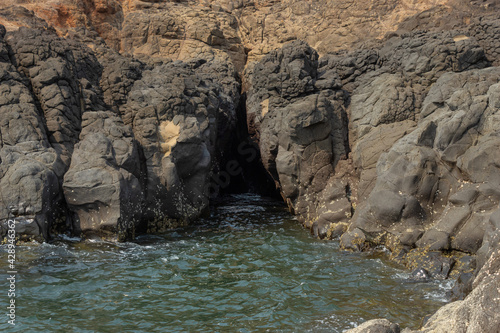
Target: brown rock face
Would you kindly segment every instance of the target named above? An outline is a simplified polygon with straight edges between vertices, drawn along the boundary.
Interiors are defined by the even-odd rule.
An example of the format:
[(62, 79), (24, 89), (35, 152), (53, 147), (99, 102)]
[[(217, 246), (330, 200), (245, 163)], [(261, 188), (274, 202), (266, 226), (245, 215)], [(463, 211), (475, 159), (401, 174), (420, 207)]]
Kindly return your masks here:
[[(356, 47), (374, 45), (387, 34), (400, 28), (400, 32), (410, 31), (418, 28), (433, 29), (450, 29), (469, 24), (475, 12), (491, 10), (495, 4), (445, 0), (423, 1), (336, 0), (304, 1), (295, 0), (271, 1), (220, 0), (186, 1), (107, 0), (48, 1), (2, 0), (0, 4), (0, 22), (10, 30), (23, 26), (33, 26), (35, 18), (44, 20), (62, 36), (77, 28), (85, 28), (103, 38), (109, 46), (121, 52), (151, 58), (189, 59), (194, 57), (230, 59), (240, 72), (247, 62), (256, 60), (287, 42), (296, 39), (304, 40), (322, 55), (344, 49), (352, 49)], [(21, 14), (21, 9), (12, 9), (14, 4), (30, 11)]]

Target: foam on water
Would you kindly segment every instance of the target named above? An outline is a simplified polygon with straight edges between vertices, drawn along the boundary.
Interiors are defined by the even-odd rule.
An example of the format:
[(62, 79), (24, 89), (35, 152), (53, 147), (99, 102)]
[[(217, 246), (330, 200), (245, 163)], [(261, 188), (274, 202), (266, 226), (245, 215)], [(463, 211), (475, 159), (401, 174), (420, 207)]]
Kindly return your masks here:
[[(13, 332), (51, 332), (55, 329), (62, 331), (89, 332), (127, 331), (134, 332), (202, 332), (225, 331), (253, 332), (257, 331), (288, 332), (341, 332), (366, 320), (385, 317), (416, 329), (423, 317), (440, 307), (450, 286), (447, 282), (408, 283), (408, 272), (387, 263), (383, 256), (343, 252), (339, 251), (337, 242), (320, 241), (311, 237), (287, 211), (283, 205), (254, 195), (232, 196), (216, 210), (220, 213), (190, 228), (180, 229), (161, 235), (142, 235), (135, 242), (115, 243), (62, 238), (53, 244), (18, 246), (18, 323)], [(6, 247), (1, 246), (0, 271), (5, 271)], [(8, 328), (0, 322), (0, 331)]]

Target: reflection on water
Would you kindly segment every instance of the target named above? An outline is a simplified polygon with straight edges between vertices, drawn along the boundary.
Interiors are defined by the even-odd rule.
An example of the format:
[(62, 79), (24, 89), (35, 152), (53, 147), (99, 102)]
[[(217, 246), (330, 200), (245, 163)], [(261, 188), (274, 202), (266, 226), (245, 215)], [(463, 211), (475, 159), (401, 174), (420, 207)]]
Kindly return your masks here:
[[(383, 256), (340, 252), (337, 242), (314, 240), (278, 203), (251, 195), (231, 196), (220, 206), (212, 218), (195, 227), (176, 231), (160, 236), (142, 236), (132, 243), (83, 242), (68, 238), (49, 244), (17, 247), (17, 324), (14, 329), (7, 324), (7, 319), (0, 321), (0, 330), (20, 332), (241, 332), (281, 331), (291, 332), (341, 332), (366, 320), (383, 317), (416, 328), (424, 316), (434, 311), (446, 301), (445, 292), (450, 286), (443, 282), (407, 283), (407, 272), (385, 260)], [(2, 247), (0, 257), (0, 274), (7, 271), (6, 248)]]

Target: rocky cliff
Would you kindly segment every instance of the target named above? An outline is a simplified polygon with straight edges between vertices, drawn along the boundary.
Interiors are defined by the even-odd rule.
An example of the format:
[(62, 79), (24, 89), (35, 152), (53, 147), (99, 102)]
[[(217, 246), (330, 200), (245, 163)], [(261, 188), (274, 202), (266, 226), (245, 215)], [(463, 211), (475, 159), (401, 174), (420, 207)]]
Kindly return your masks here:
[[(338, 238), (344, 249), (369, 250), (382, 246), (389, 249), (393, 259), (415, 270), (417, 277), (459, 278), (454, 297), (466, 299), (448, 305), (433, 316), (422, 329), (426, 332), (494, 332), (498, 325), (498, 259), (500, 183), (500, 66), (500, 5), (495, 1), (181, 1), (0, 1), (0, 223), (0, 233), (5, 234), (7, 221), (15, 218), (18, 236), (42, 240), (60, 232), (122, 240), (133, 238), (136, 232), (158, 232), (192, 222), (208, 212), (210, 199), (233, 182), (248, 183), (251, 175), (262, 184), (268, 177), (293, 213), (317, 238)], [(397, 331), (397, 325), (380, 320), (359, 329)]]
[(1, 221), (15, 216), (25, 228), (18, 233), (28, 236), (49, 238), (52, 230), (91, 233), (123, 239), (133, 237), (135, 230), (156, 231), (187, 223), (208, 209), (209, 185), (212, 168), (234, 131), (240, 88), (234, 67), (230, 64), (202, 59), (180, 62), (167, 61), (151, 65), (123, 56), (104, 46), (98, 46), (96, 53), (80, 42), (59, 37), (54, 32), (23, 27), (2, 37), (2, 66), (4, 73), (2, 79), (1, 178), (2, 186)]

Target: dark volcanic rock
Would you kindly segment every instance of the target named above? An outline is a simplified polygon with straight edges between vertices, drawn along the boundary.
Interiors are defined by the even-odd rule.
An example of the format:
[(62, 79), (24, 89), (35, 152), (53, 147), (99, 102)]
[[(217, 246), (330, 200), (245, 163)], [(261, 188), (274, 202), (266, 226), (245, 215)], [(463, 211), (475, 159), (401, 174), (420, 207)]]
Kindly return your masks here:
[[(500, 316), (498, 309), (500, 306), (500, 279), (499, 275), (500, 267), (500, 251), (495, 251), (483, 267), (474, 281), (472, 292), (462, 301), (456, 301), (444, 306), (437, 311), (418, 332), (442, 332), (457, 333), (474, 332), (497, 333), (500, 326)], [(408, 330), (404, 332), (413, 332)]]
[[(456, 40), (454, 32), (427, 33), (415, 32), (391, 39), (379, 50), (367, 50), (327, 56), (318, 61), (318, 56), (306, 43), (298, 41), (286, 45), (281, 49), (272, 52), (248, 70), (248, 91), (247, 108), (249, 132), (260, 146), (263, 164), (274, 179), (289, 207), (314, 234), (323, 237), (335, 237), (344, 232), (354, 208), (351, 204), (360, 201), (358, 224), (351, 226), (372, 234), (371, 238), (392, 228), (391, 233), (396, 234), (404, 245), (413, 246), (423, 233), (423, 222), (430, 213), (417, 197), (404, 197), (391, 189), (391, 182), (376, 195), (368, 196), (375, 186), (377, 177), (376, 165), (381, 155), (395, 144), (398, 140), (412, 132), (419, 123), (423, 102), (431, 86), (447, 71), (460, 72), (489, 65), (483, 50), (474, 39)], [(412, 153), (411, 162), (405, 160), (394, 166), (389, 175), (395, 178), (402, 174), (401, 168), (411, 168), (418, 178), (422, 162), (433, 158), (431, 148), (438, 127), (431, 121), (422, 131), (416, 143), (421, 149)], [(423, 189), (429, 195), (436, 180), (428, 175)], [(407, 177), (404, 186), (409, 187), (417, 178)], [(402, 218), (409, 222), (404, 226), (394, 224)], [(345, 131), (349, 117), (349, 132)], [(377, 225), (368, 221), (376, 219)]]
[(53, 33), (40, 30), (22, 28), (7, 37), (7, 41), (12, 49), (15, 62), (18, 68), (30, 81), (33, 92), (43, 113), (49, 141), (69, 168), (73, 146), (78, 142), (78, 138), (81, 128), (81, 115), (87, 110), (105, 109), (105, 106), (100, 97), (99, 79), (102, 68), (91, 50), (80, 44), (58, 37)]
[(5, 235), (7, 219), (15, 217), (18, 221), (16, 229), (20, 237), (48, 237), (49, 230), (62, 211), (64, 199), (60, 191), (59, 177), (63, 174), (65, 168), (57, 152), (51, 147), (46, 130), (35, 101), (31, 95), (29, 81), (15, 70), (9, 59), (9, 50), (2, 37), (0, 44), (0, 185), (1, 190), (0, 201), (0, 209), (1, 233)]
[(95, 53), (81, 42), (92, 37), (84, 31), (72, 31), (73, 40), (59, 37), (50, 31), (22, 28), (7, 34), (1, 29), (2, 99), (0, 180), (2, 187), (0, 206), (2, 225), (11, 217), (16, 217), (19, 234), (48, 237), (51, 227), (58, 225), (60, 230), (121, 239), (131, 238), (136, 230), (162, 231), (167, 227), (187, 223), (207, 210), (212, 171), (218, 169), (218, 164), (231, 141), (236, 123), (240, 86), (232, 64), (201, 59), (188, 62), (155, 61), (147, 64), (119, 54), (98, 41), (91, 43)]
[(291, 211), (295, 212), (306, 226), (313, 227), (316, 234), (324, 237), (342, 233), (342, 227), (337, 223), (345, 223), (351, 214), (351, 204), (346, 197), (346, 185), (332, 179), (335, 167), (343, 160), (347, 159), (347, 118), (344, 106), (346, 95), (344, 91), (340, 90), (341, 82), (337, 74), (332, 71), (318, 72), (318, 54), (304, 42), (298, 41), (287, 44), (282, 49), (271, 52), (248, 73), (248, 85), (247, 116), (250, 134), (259, 145), (263, 164), (275, 181)]
[(141, 221), (144, 197), (140, 181), (141, 173), (140, 158), (137, 144), (130, 127), (125, 125), (117, 115), (108, 111), (86, 112), (83, 116), (83, 129), (80, 135), (80, 141), (75, 147), (70, 168), (64, 177), (63, 187), (66, 200), (71, 211), (75, 213), (74, 229), (76, 233), (93, 233), (103, 236), (116, 236), (121, 240), (133, 237), (134, 231)]
[(457, 250), (474, 253), (480, 248), (487, 222), (492, 212), (498, 208), (499, 197), (497, 191), (500, 185), (495, 152), (500, 144), (497, 133), (495, 99), (500, 73), (498, 68), (444, 74), (432, 87), (424, 103), (417, 128), (394, 145), (386, 154), (382, 154), (377, 164), (377, 182), (364, 207), (356, 213), (350, 228), (358, 228), (374, 237), (386, 232), (395, 235), (401, 244), (411, 246), (415, 244), (420, 247), (435, 250)]
[(199, 216), (208, 208), (210, 175), (219, 148), (224, 145), (224, 140), (234, 128), (239, 94), (234, 68), (226, 64), (196, 60), (191, 62), (171, 62), (143, 72), (141, 79), (135, 82), (129, 93), (127, 103), (120, 108), (125, 122), (131, 126), (142, 151), (146, 169), (144, 218), (150, 221), (149, 229), (153, 231), (177, 224), (187, 222)]

